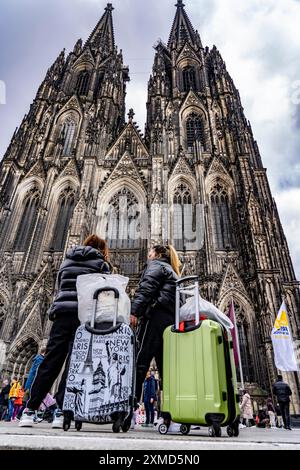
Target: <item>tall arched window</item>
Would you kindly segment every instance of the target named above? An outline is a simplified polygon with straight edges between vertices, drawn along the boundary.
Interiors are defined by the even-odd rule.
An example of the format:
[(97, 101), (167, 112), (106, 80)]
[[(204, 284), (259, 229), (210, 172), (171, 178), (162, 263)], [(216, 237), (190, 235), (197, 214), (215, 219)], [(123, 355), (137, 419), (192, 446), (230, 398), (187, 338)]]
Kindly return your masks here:
[(175, 188), (173, 199), (173, 242), (176, 249), (182, 251), (189, 248), (188, 244), (195, 242), (195, 210), (190, 189), (185, 183), (181, 183)]
[(70, 222), (73, 213), (75, 201), (75, 197), (74, 190), (69, 187), (64, 190), (60, 197), (59, 202), (59, 207), (57, 215), (56, 222), (53, 234), (52, 242), (52, 246), (55, 251), (63, 251), (64, 249)]
[(72, 152), (74, 145), (74, 139), (76, 128), (76, 124), (74, 120), (71, 117), (67, 118), (62, 128), (61, 133), (61, 138), (63, 142), (63, 149), (62, 154), (65, 156), (70, 156)]
[(125, 187), (117, 193), (109, 202), (109, 209), (105, 216), (107, 221), (106, 234), (111, 249), (138, 249), (141, 245), (141, 241), (140, 236), (141, 232), (139, 204), (137, 199), (131, 190)]
[(205, 149), (205, 141), (204, 128), (202, 119), (199, 115), (195, 113), (191, 113), (188, 117), (186, 123), (187, 146), (189, 150), (193, 149), (194, 144), (196, 141), (200, 142), (203, 148)]
[(89, 83), (90, 75), (88, 71), (84, 70), (85, 71), (81, 71), (78, 76), (76, 86), (76, 92), (80, 95), (86, 96), (88, 92), (89, 87)]
[(213, 232), (215, 247), (218, 250), (223, 250), (233, 247), (233, 227), (231, 223), (230, 216), (229, 199), (226, 191), (218, 184), (213, 190), (211, 194), (211, 200), (212, 222)]
[(26, 251), (29, 247), (35, 224), (37, 217), (38, 207), (40, 195), (38, 188), (34, 187), (29, 192), (26, 196), (24, 200), (23, 205), (22, 215), (19, 222), (19, 226), (17, 232), (14, 244), (14, 249), (17, 251)]
[(197, 90), (196, 77), (196, 75), (195, 68), (191, 66), (187, 66), (189, 67), (185, 67), (182, 72), (183, 82), (183, 88), (184, 92), (188, 92), (191, 89), (195, 91)]

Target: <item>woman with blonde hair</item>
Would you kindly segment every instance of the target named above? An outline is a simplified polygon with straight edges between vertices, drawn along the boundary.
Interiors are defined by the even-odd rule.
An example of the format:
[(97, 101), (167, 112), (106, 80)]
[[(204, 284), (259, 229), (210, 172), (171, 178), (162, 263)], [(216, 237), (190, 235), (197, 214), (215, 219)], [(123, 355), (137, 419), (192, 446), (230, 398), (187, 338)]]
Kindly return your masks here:
[(67, 358), (67, 360), (57, 393), (55, 397), (58, 405), (52, 427), (63, 428), (63, 416), (62, 409), (69, 363), (69, 358), (72, 350), (75, 334), (80, 323), (78, 319), (78, 302), (76, 286), (77, 277), (81, 275), (97, 273), (110, 274), (109, 253), (107, 242), (96, 235), (91, 235), (84, 241), (83, 246), (75, 246), (68, 251), (65, 259), (60, 267), (57, 279), (58, 291), (49, 311), (49, 318), (53, 323), (43, 362), (39, 366), (30, 390), (30, 397), (19, 424), (22, 427), (31, 427), (34, 422), (35, 413), (39, 408), (43, 400), (51, 389)]
[(156, 245), (150, 251), (148, 257), (148, 263), (141, 279), (132, 304), (131, 315), (131, 323), (134, 328), (138, 323), (137, 336), (139, 348), (137, 358), (136, 397), (139, 402), (141, 396), (143, 383), (152, 360), (154, 357), (161, 379), (162, 377), (163, 343), (163, 333), (167, 327), (175, 323), (175, 312), (176, 282), (180, 276), (180, 263), (178, 255), (175, 249), (172, 245)]

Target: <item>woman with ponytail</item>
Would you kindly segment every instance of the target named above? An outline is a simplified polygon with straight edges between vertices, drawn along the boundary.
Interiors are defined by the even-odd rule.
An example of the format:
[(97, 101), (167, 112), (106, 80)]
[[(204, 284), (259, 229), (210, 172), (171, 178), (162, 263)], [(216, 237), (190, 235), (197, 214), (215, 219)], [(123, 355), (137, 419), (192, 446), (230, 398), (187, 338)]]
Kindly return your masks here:
[(131, 323), (134, 328), (138, 323), (137, 334), (139, 349), (137, 356), (137, 369), (136, 392), (137, 399), (140, 400), (143, 383), (152, 360), (154, 357), (161, 379), (162, 377), (163, 345), (163, 334), (166, 328), (175, 323), (175, 310), (176, 282), (180, 275), (180, 263), (178, 255), (173, 246), (169, 245), (156, 245), (150, 251), (148, 257), (148, 263), (141, 279), (133, 301)]

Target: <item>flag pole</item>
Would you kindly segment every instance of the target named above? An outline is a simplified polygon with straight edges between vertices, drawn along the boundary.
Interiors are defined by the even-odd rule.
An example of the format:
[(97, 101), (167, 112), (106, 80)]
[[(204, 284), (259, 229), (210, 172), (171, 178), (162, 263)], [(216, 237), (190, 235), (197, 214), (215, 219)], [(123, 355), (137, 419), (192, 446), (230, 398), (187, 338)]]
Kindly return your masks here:
[(233, 311), (234, 325), (234, 326), (236, 333), (236, 339), (238, 354), (239, 362), (240, 376), (241, 380), (241, 384), (243, 391), (245, 388), (244, 379), (242, 367), (241, 357), (240, 348), (240, 344), (238, 331), (236, 319), (235, 310), (234, 306), (233, 297), (231, 299)]

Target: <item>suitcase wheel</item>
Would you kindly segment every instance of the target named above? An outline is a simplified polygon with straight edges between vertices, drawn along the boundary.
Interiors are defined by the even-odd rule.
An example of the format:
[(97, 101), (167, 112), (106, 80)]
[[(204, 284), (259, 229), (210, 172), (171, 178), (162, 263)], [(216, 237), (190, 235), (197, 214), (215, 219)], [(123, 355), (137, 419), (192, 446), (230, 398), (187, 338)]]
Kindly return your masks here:
[(234, 436), (234, 430), (232, 426), (228, 426), (227, 429), (227, 434), (230, 438)]
[(64, 413), (63, 426), (63, 430), (66, 431), (68, 431), (70, 429), (72, 421), (72, 418), (74, 418), (74, 416), (72, 412), (67, 411), (65, 412)]
[(210, 437), (221, 437), (222, 434), (221, 427), (213, 425), (214, 426), (210, 426), (208, 430), (208, 433)]
[(161, 435), (166, 435), (168, 432), (168, 427), (165, 423), (161, 423), (163, 424), (160, 424), (158, 430)]
[(112, 427), (113, 432), (116, 433), (120, 433), (120, 432), (122, 428), (122, 426), (120, 422), (118, 421), (114, 423)]
[(64, 418), (63, 426), (63, 430), (67, 432), (70, 429), (71, 425), (71, 420)]
[(180, 431), (182, 435), (188, 435), (190, 431), (191, 426), (189, 425), (183, 424), (182, 426), (181, 424)]
[(233, 425), (233, 427), (234, 437), (238, 437), (240, 433), (239, 428), (239, 420), (237, 420)]
[(125, 421), (123, 425), (122, 426), (122, 430), (125, 434), (126, 433), (130, 430), (132, 418), (132, 415), (130, 415)]
[(76, 421), (75, 424), (75, 429), (79, 432), (82, 428), (82, 422), (80, 421)]

